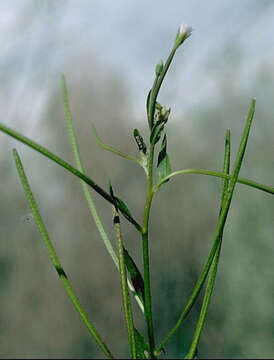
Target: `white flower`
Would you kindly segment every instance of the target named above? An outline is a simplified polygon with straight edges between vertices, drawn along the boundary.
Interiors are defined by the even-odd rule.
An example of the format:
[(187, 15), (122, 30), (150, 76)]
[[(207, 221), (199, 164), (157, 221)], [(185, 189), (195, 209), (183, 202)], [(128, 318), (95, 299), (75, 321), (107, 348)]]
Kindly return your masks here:
[(187, 38), (191, 36), (192, 32), (192, 27), (185, 24), (181, 24), (178, 30), (175, 41), (175, 45), (174, 43), (175, 48), (178, 48)]
[(185, 24), (181, 24), (179, 28), (179, 34), (184, 37), (184, 39), (188, 38), (192, 33), (192, 29), (193, 31), (192, 27)]

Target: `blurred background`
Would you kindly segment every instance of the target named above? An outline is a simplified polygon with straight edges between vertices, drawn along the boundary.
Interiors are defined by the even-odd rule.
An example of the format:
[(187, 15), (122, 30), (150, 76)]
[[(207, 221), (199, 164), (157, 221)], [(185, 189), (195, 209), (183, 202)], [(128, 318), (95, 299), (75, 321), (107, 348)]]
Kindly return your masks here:
[[(273, 32), (274, 2), (270, 0), (174, 1), (134, 1), (117, 0), (114, 4), (104, 0), (15, 0), (0, 3), (0, 32), (1, 44), (0, 67), (0, 121), (43, 145), (70, 163), (74, 164), (64, 116), (60, 83), (60, 74), (66, 74), (75, 128), (86, 173), (105, 189), (110, 178), (118, 196), (124, 199), (136, 218), (141, 222), (144, 207), (146, 183), (143, 171), (132, 163), (99, 149), (90, 131), (90, 124), (94, 123), (103, 141), (125, 152), (138, 155), (132, 132), (136, 126), (148, 140), (145, 104), (147, 94), (153, 82), (156, 62), (167, 58), (179, 25), (185, 23), (194, 27), (193, 34), (178, 51), (158, 97), (161, 103), (172, 108), (168, 128), (168, 148), (173, 170), (188, 168), (222, 170), (225, 130), (231, 128), (233, 163), (252, 96), (257, 98), (255, 118), (240, 176), (274, 186), (273, 136), (274, 132), (274, 53)], [(115, 356), (128, 357), (127, 337), (121, 304), (119, 276), (100, 238), (90, 213), (78, 179), (31, 149), (0, 133), (0, 354), (0, 358), (21, 357), (104, 358), (72, 306), (52, 266), (38, 230), (29, 215), (30, 211), (12, 158), (12, 148), (17, 147), (43, 218), (60, 259), (83, 305)], [(242, 185), (237, 185), (224, 234), (223, 245), (215, 289), (199, 347), (198, 357), (229, 358), (272, 357), (274, 353), (273, 260), (274, 198), (270, 195)], [(205, 262), (215, 233), (222, 182), (216, 178), (188, 175), (175, 178), (159, 190), (152, 207), (150, 244), (152, 293), (156, 338), (159, 343), (178, 319)], [(167, 358), (181, 358), (187, 353), (201, 306), (201, 297), (184, 324), (166, 346)], [(142, 267), (141, 241), (134, 228), (122, 220), (122, 229), (126, 245), (138, 265)], [(94, 193), (96, 205), (105, 227), (115, 247), (111, 207)], [(134, 303), (137, 328), (146, 335), (146, 329), (139, 310)]]

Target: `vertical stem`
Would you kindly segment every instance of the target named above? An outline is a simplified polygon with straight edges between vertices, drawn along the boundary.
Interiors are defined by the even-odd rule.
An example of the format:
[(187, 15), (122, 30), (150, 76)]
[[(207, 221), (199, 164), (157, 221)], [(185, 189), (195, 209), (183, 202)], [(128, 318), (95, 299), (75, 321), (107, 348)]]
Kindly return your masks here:
[(148, 185), (144, 216), (144, 220), (142, 236), (143, 252), (144, 279), (145, 303), (145, 314), (149, 341), (150, 357), (155, 359), (154, 353), (154, 349), (155, 345), (153, 325), (152, 315), (151, 296), (150, 283), (149, 260), (148, 234), (148, 227), (151, 204), (153, 196), (152, 186), (153, 184), (153, 165), (154, 149), (154, 145), (151, 145), (149, 161)]
[(148, 117), (150, 126), (152, 129), (154, 115), (155, 109), (155, 105), (160, 88), (162, 84), (164, 78), (168, 70), (174, 56), (177, 49), (177, 48), (174, 47), (171, 51), (165, 64), (163, 70), (160, 75), (158, 79), (157, 77), (156, 80), (154, 84), (151, 92), (149, 108), (149, 112)]
[[(149, 161), (148, 176), (148, 183), (146, 203), (145, 205), (144, 220), (142, 232), (143, 254), (144, 277), (145, 297), (145, 313), (147, 325), (149, 341), (150, 355), (151, 358), (155, 358), (154, 352), (155, 344), (153, 325), (152, 316), (151, 297), (150, 284), (149, 261), (148, 233), (149, 217), (152, 199), (154, 194), (153, 187), (153, 171), (154, 149), (155, 144), (151, 144), (150, 147)], [(164, 78), (168, 70), (177, 49), (175, 46), (171, 51), (160, 75), (156, 77), (153, 86), (151, 90), (151, 94), (149, 99), (148, 114), (148, 122), (151, 130), (152, 130), (154, 117), (156, 100)]]

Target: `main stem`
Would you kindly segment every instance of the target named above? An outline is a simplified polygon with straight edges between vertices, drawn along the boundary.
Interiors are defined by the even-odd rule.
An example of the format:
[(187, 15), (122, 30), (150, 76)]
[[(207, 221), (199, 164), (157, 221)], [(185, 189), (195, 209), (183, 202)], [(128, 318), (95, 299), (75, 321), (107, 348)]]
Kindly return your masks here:
[(151, 297), (150, 282), (149, 259), (148, 234), (148, 228), (150, 211), (153, 194), (152, 188), (153, 184), (153, 165), (154, 149), (154, 145), (151, 145), (149, 160), (148, 186), (147, 191), (147, 195), (144, 214), (144, 221), (142, 234), (143, 254), (144, 278), (145, 303), (145, 314), (149, 341), (150, 357), (155, 359), (154, 353), (155, 345), (153, 325), (152, 314)]
[(164, 78), (168, 70), (174, 56), (177, 49), (177, 48), (174, 47), (171, 51), (165, 64), (163, 70), (160, 75), (159, 77), (154, 84), (152, 89), (148, 117), (150, 126), (152, 129), (154, 116), (155, 109), (155, 105), (160, 88), (162, 84)]
[[(155, 343), (153, 325), (152, 317), (151, 296), (150, 283), (149, 260), (148, 232), (148, 228), (150, 211), (152, 199), (154, 194), (153, 187), (153, 170), (154, 150), (155, 144), (151, 144), (150, 147), (149, 159), (148, 178), (148, 184), (146, 201), (144, 215), (144, 221), (142, 231), (143, 255), (144, 276), (145, 304), (145, 314), (147, 326), (149, 342), (150, 357), (155, 358), (154, 352), (155, 348)], [(171, 51), (162, 71), (159, 77), (156, 77), (155, 81), (151, 90), (151, 93), (149, 101), (148, 122), (151, 130), (152, 130), (155, 110), (155, 106), (158, 94), (164, 78), (170, 65), (175, 53), (177, 49), (175, 46)]]

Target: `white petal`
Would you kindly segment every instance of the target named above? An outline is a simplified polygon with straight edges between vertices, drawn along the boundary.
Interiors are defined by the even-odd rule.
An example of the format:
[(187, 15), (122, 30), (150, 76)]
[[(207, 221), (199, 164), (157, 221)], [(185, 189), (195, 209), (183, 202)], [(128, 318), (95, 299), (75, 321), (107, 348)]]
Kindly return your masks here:
[(185, 24), (181, 24), (179, 28), (179, 31), (180, 35), (184, 35), (186, 39), (188, 37), (192, 34), (192, 29), (193, 31), (192, 27)]

